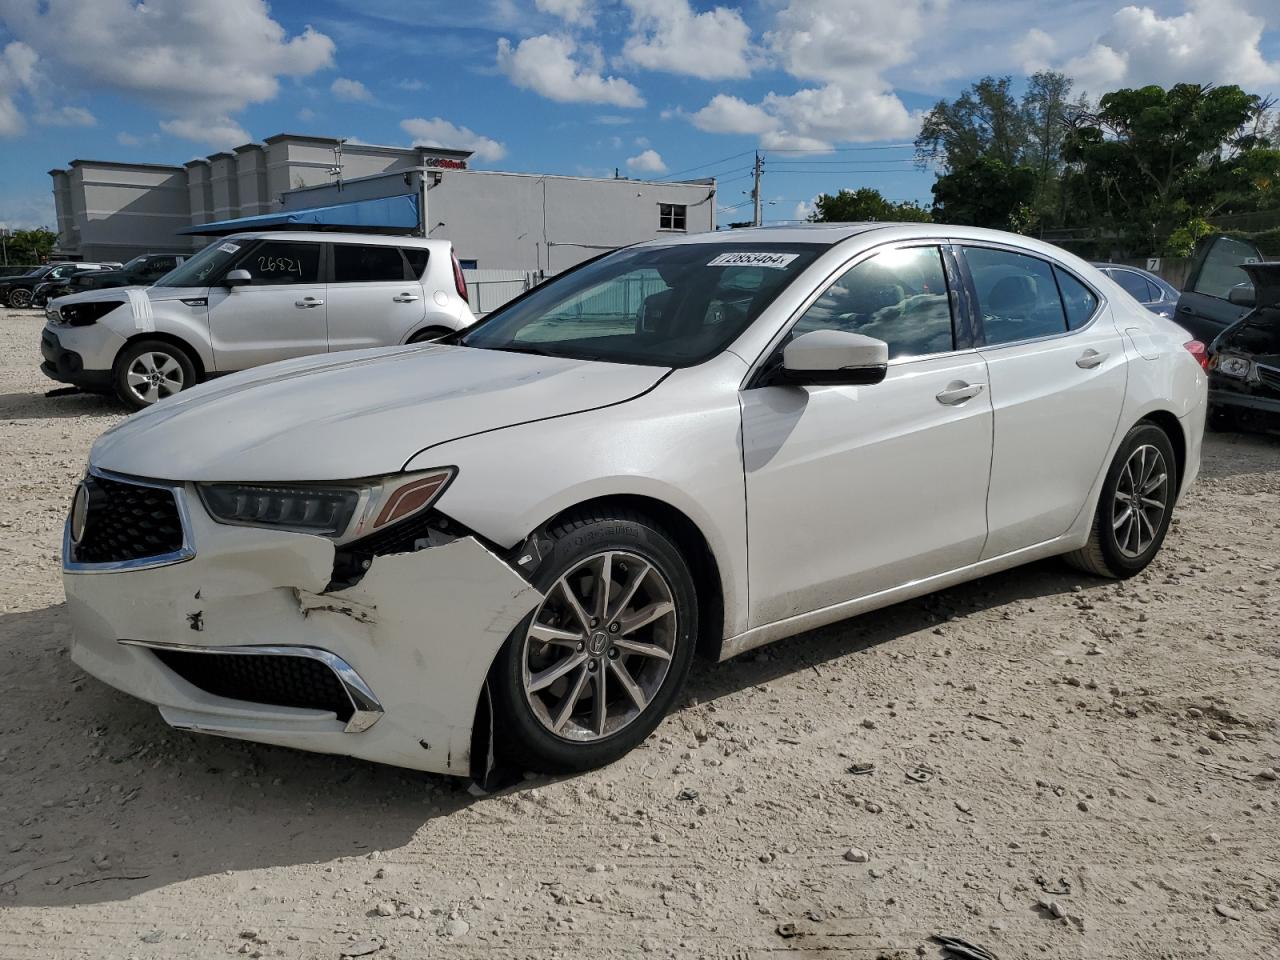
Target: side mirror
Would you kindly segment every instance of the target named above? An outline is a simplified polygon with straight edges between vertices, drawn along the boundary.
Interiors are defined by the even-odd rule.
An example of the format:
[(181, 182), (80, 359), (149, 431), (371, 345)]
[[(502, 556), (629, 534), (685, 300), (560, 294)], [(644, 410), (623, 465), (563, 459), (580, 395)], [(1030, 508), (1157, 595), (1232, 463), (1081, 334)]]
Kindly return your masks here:
[(228, 272), (224, 279), (224, 284), (229, 287), (234, 287), (251, 283), (252, 277), (248, 270), (241, 269), (235, 269)]
[(800, 335), (785, 346), (783, 352), (782, 378), (784, 382), (799, 385), (871, 385), (881, 382), (887, 373), (888, 345), (883, 341), (859, 334), (834, 330), (819, 330)]
[(1252, 307), (1256, 306), (1256, 295), (1254, 286), (1250, 283), (1244, 283), (1231, 287), (1228, 293), (1228, 301), (1235, 305), (1248, 307)]

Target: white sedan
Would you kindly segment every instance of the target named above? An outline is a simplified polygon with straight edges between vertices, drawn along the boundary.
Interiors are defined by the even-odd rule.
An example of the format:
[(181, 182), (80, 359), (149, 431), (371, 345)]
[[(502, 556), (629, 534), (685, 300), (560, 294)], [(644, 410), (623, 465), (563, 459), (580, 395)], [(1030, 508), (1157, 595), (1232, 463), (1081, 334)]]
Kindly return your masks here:
[(152, 703), (174, 727), (454, 774), (482, 775), (505, 757), (516, 769), (577, 770), (613, 760), (647, 737), (676, 699), (696, 651), (719, 659), (860, 613), (1040, 558), (1062, 555), (1097, 576), (1131, 577), (1160, 550), (1175, 504), (1197, 475), (1207, 399), (1203, 346), (1135, 302), (1093, 267), (1058, 248), (1006, 233), (933, 225), (865, 224), (736, 231), (658, 240), (605, 255), (558, 276), (446, 342), (285, 361), (205, 384), (124, 421), (97, 441), (66, 526), (63, 567), (77, 664), (113, 686)]

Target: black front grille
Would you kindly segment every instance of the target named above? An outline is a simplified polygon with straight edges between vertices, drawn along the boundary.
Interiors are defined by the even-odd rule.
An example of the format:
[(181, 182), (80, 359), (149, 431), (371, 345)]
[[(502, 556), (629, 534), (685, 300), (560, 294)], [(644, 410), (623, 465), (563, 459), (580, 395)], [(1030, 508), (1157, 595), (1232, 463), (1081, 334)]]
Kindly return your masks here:
[(352, 703), (334, 672), (325, 664), (312, 658), (283, 654), (254, 654), (206, 653), (152, 648), (158, 659), (189, 683), (212, 695), (266, 705), (330, 710), (343, 722), (349, 720), (353, 712)]
[(1260, 381), (1274, 388), (1280, 389), (1280, 369), (1259, 364), (1256, 367)]
[(173, 490), (90, 476), (84, 480), (90, 494), (84, 535), (74, 549), (74, 559), (81, 563), (109, 563), (149, 558), (176, 552), (182, 548), (184, 540), (181, 520)]

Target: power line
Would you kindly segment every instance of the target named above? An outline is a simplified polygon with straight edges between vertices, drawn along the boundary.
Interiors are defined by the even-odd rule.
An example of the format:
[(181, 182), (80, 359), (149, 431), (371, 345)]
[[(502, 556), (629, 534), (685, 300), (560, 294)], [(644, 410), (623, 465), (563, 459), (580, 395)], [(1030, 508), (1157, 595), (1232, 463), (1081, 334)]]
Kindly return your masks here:
[(741, 157), (751, 155), (753, 151), (745, 151), (717, 160), (693, 166), (664, 176), (661, 180), (668, 180), (695, 171), (708, 167), (712, 167)]
[(796, 153), (819, 154), (897, 149), (914, 148), (914, 143), (904, 143), (902, 144), (894, 144), (836, 148), (801, 149), (797, 148), (780, 148), (767, 151), (774, 153)]
[(861, 175), (865, 174), (888, 173), (903, 173), (910, 172), (903, 168), (890, 168), (868, 169), (864, 168), (854, 169), (806, 169), (792, 169), (772, 170), (772, 174), (781, 175), (797, 174), (826, 175), (846, 173)]

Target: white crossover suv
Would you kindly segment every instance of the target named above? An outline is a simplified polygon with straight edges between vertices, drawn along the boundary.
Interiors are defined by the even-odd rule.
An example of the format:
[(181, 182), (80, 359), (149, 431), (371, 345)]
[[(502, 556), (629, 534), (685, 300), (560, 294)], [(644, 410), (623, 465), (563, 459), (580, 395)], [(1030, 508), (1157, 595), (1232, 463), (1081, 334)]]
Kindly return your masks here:
[(449, 241), (336, 233), (270, 232), (240, 234), (218, 240), (150, 286), (96, 290), (53, 300), (46, 309), (47, 323), (41, 337), (42, 369), (50, 378), (89, 390), (115, 393), (131, 408), (140, 409), (210, 378), (271, 362), (308, 355), (432, 340), (468, 326), (476, 320), (468, 305), (466, 283)]
[(657, 240), (608, 254), (551, 279), (445, 343), (288, 361), (199, 387), (125, 421), (96, 441), (65, 530), (64, 568), (75, 663), (110, 684), (157, 705), (166, 721), (182, 728), (449, 773), (486, 772), (492, 760), (515, 769), (577, 769), (613, 760), (648, 736), (676, 700), (696, 650), (719, 659), (878, 607), (1056, 554), (1097, 576), (1131, 577), (1157, 556), (1177, 502), (1197, 476), (1207, 396), (1204, 347), (1171, 322), (1148, 311), (1089, 264), (1049, 244), (1000, 232), (932, 224), (867, 224), (755, 229)]

